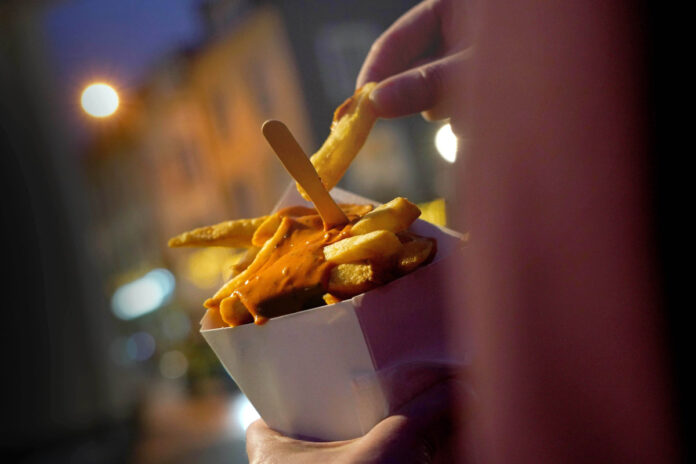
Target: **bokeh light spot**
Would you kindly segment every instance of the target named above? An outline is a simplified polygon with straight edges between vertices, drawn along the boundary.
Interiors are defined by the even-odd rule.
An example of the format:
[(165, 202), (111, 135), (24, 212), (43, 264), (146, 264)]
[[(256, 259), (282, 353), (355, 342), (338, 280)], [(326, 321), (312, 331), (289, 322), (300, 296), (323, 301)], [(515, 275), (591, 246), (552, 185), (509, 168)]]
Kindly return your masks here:
[(437, 132), (435, 138), (435, 145), (439, 153), (444, 160), (450, 163), (454, 163), (456, 161), (457, 153), (457, 138), (453, 132), (450, 124), (445, 124)]
[(146, 332), (137, 332), (129, 337), (126, 343), (126, 350), (128, 357), (134, 361), (140, 361), (140, 362), (148, 360), (155, 352), (156, 343), (152, 335)]
[(125, 320), (133, 319), (153, 311), (159, 308), (171, 300), (176, 283), (173, 274), (169, 271), (163, 268), (159, 268), (151, 271), (142, 277), (136, 280), (119, 287), (114, 293), (111, 300), (111, 305), (114, 315), (120, 319)]
[(99, 118), (107, 117), (113, 114), (117, 109), (119, 105), (119, 96), (115, 89), (110, 85), (103, 83), (95, 83), (86, 87), (82, 93), (81, 98), (81, 105), (85, 112), (91, 116)]

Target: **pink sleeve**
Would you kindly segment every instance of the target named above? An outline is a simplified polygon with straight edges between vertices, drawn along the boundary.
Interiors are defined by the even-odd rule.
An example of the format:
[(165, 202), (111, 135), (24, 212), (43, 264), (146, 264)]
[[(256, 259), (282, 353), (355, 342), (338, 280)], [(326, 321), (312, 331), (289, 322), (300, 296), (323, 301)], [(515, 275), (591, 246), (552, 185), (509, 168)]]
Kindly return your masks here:
[(644, 38), (628, 1), (557, 2), (491, 0), (480, 5), (476, 51), (471, 73), (466, 132), (471, 136), (461, 172), (463, 187), (459, 195), (465, 212), (464, 223), (471, 234), (470, 260), (460, 296), (477, 350), (474, 374), (479, 401), (472, 416), (478, 451), (487, 463), (666, 462), (676, 461), (674, 420), (671, 414), (663, 319), (660, 313), (647, 160), (648, 134), (645, 100)]

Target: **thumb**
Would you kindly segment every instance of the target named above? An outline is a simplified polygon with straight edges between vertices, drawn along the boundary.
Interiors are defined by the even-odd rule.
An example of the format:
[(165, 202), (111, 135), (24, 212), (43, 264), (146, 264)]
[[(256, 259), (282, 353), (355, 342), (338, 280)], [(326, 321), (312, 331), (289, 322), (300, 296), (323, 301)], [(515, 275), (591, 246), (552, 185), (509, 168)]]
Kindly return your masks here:
[(462, 101), (462, 93), (465, 82), (464, 75), (469, 56), (468, 49), (460, 52), (429, 62), (390, 77), (379, 83), (371, 94), (371, 100), (378, 117), (393, 118), (423, 112), (426, 119), (431, 120), (448, 118), (456, 110), (453, 106)]

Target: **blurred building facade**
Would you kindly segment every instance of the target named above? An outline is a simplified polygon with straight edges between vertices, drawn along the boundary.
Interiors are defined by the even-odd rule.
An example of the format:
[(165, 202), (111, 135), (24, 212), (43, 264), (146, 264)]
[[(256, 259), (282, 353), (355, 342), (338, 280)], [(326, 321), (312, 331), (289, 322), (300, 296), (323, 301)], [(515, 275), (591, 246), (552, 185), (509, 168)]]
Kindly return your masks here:
[[(306, 142), (309, 138), (308, 120), (302, 103), (296, 70), (290, 56), (281, 18), (275, 10), (265, 8), (250, 11), (245, 20), (225, 35), (216, 36), (198, 47), (169, 56), (161, 62), (112, 127), (96, 139), (85, 162), (94, 213), (93, 237), (110, 291), (139, 274), (156, 267), (170, 267), (180, 279), (178, 296), (198, 309), (202, 297), (221, 281), (209, 278), (208, 267), (220, 267), (220, 260), (232, 256), (221, 249), (216, 253), (166, 249), (167, 239), (185, 230), (235, 217), (259, 216), (271, 209), (289, 180), (260, 133), (261, 123), (272, 117), (288, 121), (299, 140)], [(207, 266), (202, 257), (207, 256), (215, 262)], [(128, 259), (129, 254), (139, 262)]]

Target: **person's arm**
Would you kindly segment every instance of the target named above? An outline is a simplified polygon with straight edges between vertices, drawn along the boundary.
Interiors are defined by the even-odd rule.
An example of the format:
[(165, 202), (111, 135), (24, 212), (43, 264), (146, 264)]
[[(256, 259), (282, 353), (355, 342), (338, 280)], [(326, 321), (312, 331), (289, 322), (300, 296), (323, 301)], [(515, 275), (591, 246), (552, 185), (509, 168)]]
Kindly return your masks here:
[(669, 372), (665, 346), (664, 323), (657, 291), (658, 273), (652, 229), (648, 153), (649, 142), (642, 19), (632, 2), (562, 2), (489, 0), (482, 9), (482, 23), (471, 65), (471, 115), (468, 128), (471, 138), (462, 172), (461, 197), (471, 235), (468, 281), (460, 283), (477, 351), (473, 377), (481, 402), (473, 429), (486, 463), (669, 462), (675, 461), (674, 422), (670, 409)]

